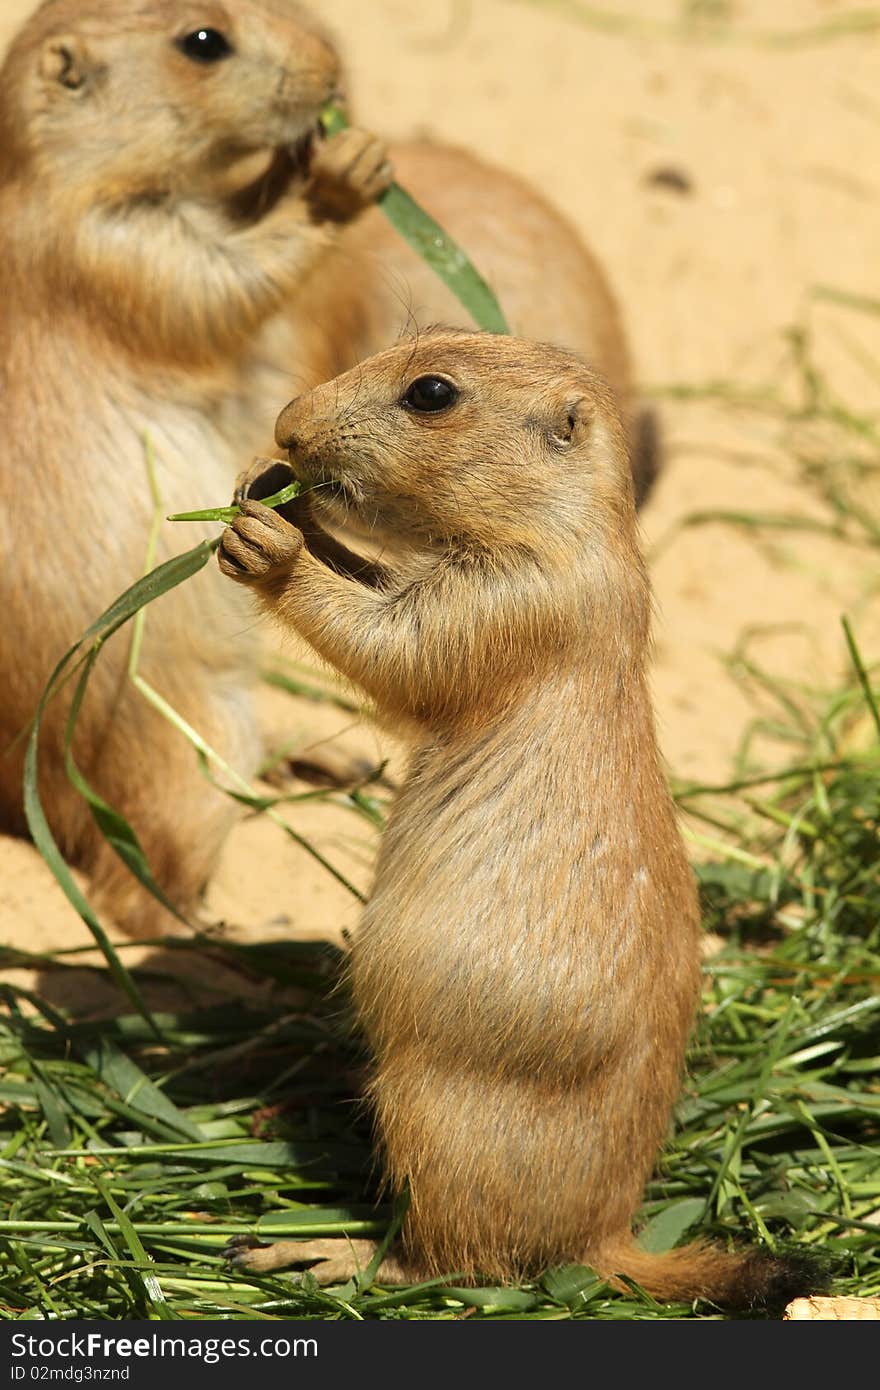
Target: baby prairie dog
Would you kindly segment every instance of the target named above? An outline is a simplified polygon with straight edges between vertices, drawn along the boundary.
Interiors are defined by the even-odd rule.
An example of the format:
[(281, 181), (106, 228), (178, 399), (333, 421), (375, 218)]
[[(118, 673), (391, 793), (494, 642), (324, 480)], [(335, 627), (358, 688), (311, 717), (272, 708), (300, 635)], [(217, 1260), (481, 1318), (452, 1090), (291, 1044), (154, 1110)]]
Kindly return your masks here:
[[(5, 558), (0, 585), (0, 830), (23, 831), (21, 740), (54, 664), (104, 608), (141, 574), (146, 554), (151, 504), (145, 457), (152, 452), (161, 504), (168, 513), (217, 504), (242, 464), (262, 446), (291, 383), (272, 344), (291, 294), (327, 251), (342, 224), (382, 192), (392, 176), (382, 144), (354, 129), (326, 143), (315, 138), (320, 109), (339, 91), (340, 59), (316, 20), (287, 1), (47, 0), (14, 40), (0, 75), (0, 545)], [(84, 704), (75, 749), (80, 766), (99, 792), (131, 821), (168, 896), (185, 913), (196, 901), (233, 815), (231, 803), (199, 776), (191, 749), (126, 682), (127, 638), (124, 633), (107, 645)], [(248, 697), (254, 646), (247, 617), (212, 571), (150, 608), (141, 672), (239, 773), (250, 774), (260, 755)], [(90, 872), (95, 903), (132, 932), (153, 934), (170, 923), (96, 832), (84, 804), (66, 782), (61, 749), (66, 711), (61, 700), (49, 710), (41, 764), (43, 799), (64, 852)], [(199, 536), (170, 529), (170, 546), (186, 549)], [(86, 533), (101, 543), (83, 548)]]
[[(509, 1281), (573, 1260), (611, 1276), (628, 1275), (658, 1297), (744, 1302), (789, 1291), (787, 1267), (755, 1250), (732, 1254), (702, 1243), (651, 1255), (634, 1243), (631, 1222), (670, 1122), (699, 991), (697, 896), (658, 754), (646, 677), (651, 593), (637, 543), (633, 490), (621, 422), (609, 388), (579, 360), (550, 346), (440, 330), (400, 345), (287, 406), (276, 429), (297, 477), (312, 490), (282, 517), (251, 499), (275, 489), (257, 467), (240, 488), (243, 513), (223, 535), (219, 567), (373, 699), (380, 718), (409, 733), (412, 761), (383, 840), (373, 889), (351, 957), (352, 995), (374, 1059), (370, 1092), (390, 1185), (411, 1193), (399, 1254), (379, 1277), (413, 1279), (447, 1273)], [(347, 1263), (326, 1242), (240, 1251), (249, 1269), (330, 1254), (319, 1274), (337, 1278)], [(393, 569), (366, 563), (327, 538), (322, 522), (395, 541)]]

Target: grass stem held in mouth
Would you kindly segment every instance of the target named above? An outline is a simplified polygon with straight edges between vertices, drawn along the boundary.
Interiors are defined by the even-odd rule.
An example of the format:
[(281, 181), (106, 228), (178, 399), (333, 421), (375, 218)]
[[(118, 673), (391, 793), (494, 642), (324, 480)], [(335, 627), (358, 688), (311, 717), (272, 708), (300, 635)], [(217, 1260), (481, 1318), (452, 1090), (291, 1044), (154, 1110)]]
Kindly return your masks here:
[[(221, 522), (227, 525), (241, 513), (237, 505), (230, 506), (172, 515), (167, 518), (170, 522)], [(276, 508), (296, 498), (303, 490), (303, 485), (295, 481), (277, 493), (260, 500), (267, 507)]]

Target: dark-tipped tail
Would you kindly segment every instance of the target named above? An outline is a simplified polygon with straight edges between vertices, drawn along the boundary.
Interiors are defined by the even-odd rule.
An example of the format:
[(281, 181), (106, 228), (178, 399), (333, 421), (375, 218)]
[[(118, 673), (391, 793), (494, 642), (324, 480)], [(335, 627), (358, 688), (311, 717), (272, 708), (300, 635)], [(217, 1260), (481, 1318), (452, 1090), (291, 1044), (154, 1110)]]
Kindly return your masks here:
[(630, 1236), (607, 1243), (592, 1261), (598, 1272), (613, 1280), (615, 1275), (627, 1276), (660, 1301), (689, 1301), (698, 1297), (722, 1306), (740, 1309), (757, 1308), (780, 1310), (794, 1298), (823, 1291), (828, 1281), (828, 1269), (810, 1252), (788, 1251), (777, 1254), (754, 1246), (730, 1251), (712, 1244), (697, 1242), (662, 1253), (651, 1253), (640, 1248)]

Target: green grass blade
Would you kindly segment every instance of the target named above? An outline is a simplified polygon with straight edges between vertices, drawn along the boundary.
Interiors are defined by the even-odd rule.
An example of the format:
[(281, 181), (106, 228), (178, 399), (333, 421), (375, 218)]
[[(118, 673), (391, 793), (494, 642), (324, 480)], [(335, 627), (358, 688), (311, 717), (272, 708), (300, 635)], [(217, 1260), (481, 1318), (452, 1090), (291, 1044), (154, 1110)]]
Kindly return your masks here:
[(258, 814), (268, 814), (275, 824), (300, 848), (305, 852), (358, 901), (366, 903), (366, 895), (352, 883), (350, 879), (318, 850), (312, 843), (281, 818), (274, 815), (274, 807), (282, 803), (282, 798), (257, 796), (244, 792), (238, 792), (222, 786), (212, 774), (206, 757), (199, 752), (198, 757), (200, 768), (204, 776), (233, 800)]
[(705, 1204), (702, 1198), (687, 1198), (673, 1204), (662, 1211), (649, 1221), (638, 1236), (638, 1243), (642, 1249), (652, 1253), (663, 1253), (674, 1248), (683, 1234), (701, 1218), (705, 1209)]
[[(220, 522), (228, 524), (240, 515), (240, 508), (234, 504), (230, 506), (172, 515), (166, 519), (171, 522)], [(277, 493), (260, 500), (264, 506), (275, 508), (295, 499), (303, 490), (303, 485), (298, 482), (293, 482)]]
[[(98, 1189), (117, 1222), (120, 1230), (135, 1262), (139, 1265), (149, 1266), (151, 1262), (129, 1217), (115, 1200), (109, 1186), (96, 1175), (95, 1182)], [(146, 1298), (159, 1318), (165, 1320), (174, 1320), (174, 1315), (168, 1307), (158, 1279), (155, 1274), (131, 1270), (130, 1276), (141, 1284)]]
[(472, 1308), (519, 1314), (528, 1312), (536, 1308), (539, 1302), (539, 1296), (525, 1290), (509, 1287), (492, 1287), (468, 1288), (448, 1287), (446, 1291), (447, 1295), (468, 1307)]
[(813, 291), (813, 296), (819, 299), (875, 316), (880, 315), (880, 299), (841, 290), (831, 286), (817, 285)]
[(880, 736), (880, 710), (866, 669), (848, 619), (842, 618), (842, 624), (850, 656), (874, 723)]
[(396, 1200), (393, 1218), (385, 1235), (379, 1244), (368, 1266), (356, 1276), (355, 1283), (358, 1293), (365, 1293), (375, 1281), (384, 1258), (400, 1231), (410, 1205), (410, 1193), (408, 1188)]
[(189, 579), (205, 567), (219, 545), (219, 540), (204, 541), (195, 547), (163, 563), (138, 580), (120, 595), (90, 627), (60, 665), (66, 665), (68, 659), (100, 638), (105, 640), (123, 626), (143, 608)]
[(125, 818), (94, 791), (81, 772), (74, 759), (72, 747), (77, 722), (88, 682), (101, 648), (95, 647), (84, 664), (70, 708), (65, 736), (64, 757), (68, 780), (87, 803), (98, 828), (104, 838), (135, 878), (175, 917), (185, 926), (192, 925), (165, 894), (154, 878), (144, 851), (133, 828)]
[[(495, 294), (463, 250), (423, 208), (399, 185), (394, 183), (379, 201), (380, 208), (397, 231), (446, 285), (470, 314), (481, 329), (498, 334), (509, 334), (510, 330)], [(322, 116), (322, 122), (327, 135), (337, 134), (347, 126), (347, 119), (341, 110), (336, 106), (326, 109)]]
[(34, 1089), (45, 1118), (51, 1142), (56, 1149), (63, 1149), (69, 1145), (71, 1137), (62, 1100), (53, 1087), (35, 1070), (34, 1079)]
[(398, 232), (447, 286), (470, 314), (481, 329), (500, 335), (510, 334), (510, 328), (494, 293), (462, 249), (442, 228), (403, 188), (395, 184), (379, 200), (382, 211)]
[(261, 674), (261, 678), (266, 685), (284, 692), (294, 697), (302, 698), (318, 704), (330, 704), (345, 712), (359, 714), (363, 712), (363, 706), (349, 696), (333, 688), (324, 689), (314, 684), (294, 678), (277, 669), (265, 669)]
[(572, 1264), (555, 1268), (548, 1272), (542, 1280), (542, 1287), (552, 1300), (571, 1308), (584, 1304), (596, 1293), (607, 1288), (607, 1282), (599, 1279), (594, 1270), (589, 1267), (577, 1264)]
[(112, 1259), (116, 1259), (119, 1256), (111, 1236), (97, 1212), (90, 1211), (84, 1214), (84, 1223), (93, 1233)]
[(31, 733), (26, 754), (24, 777), (24, 809), (29, 830), (35, 846), (68, 900), (89, 929), (106, 960), (112, 976), (137, 1011), (159, 1037), (159, 1032), (136, 984), (118, 956), (86, 897), (78, 887), (50, 829), (41, 801), (38, 788), (38, 743), (43, 709), (41, 705)]
[[(217, 542), (205, 542), (165, 563), (134, 584), (109, 606), (58, 663), (40, 699), (29, 736), (25, 758), (23, 793), (25, 817), (34, 843), (68, 900), (88, 927), (107, 962), (113, 977), (140, 1015), (158, 1032), (139, 990), (119, 958), (89, 902), (76, 883), (51, 831), (39, 791), (39, 745), (43, 719), (48, 705), (72, 670), (84, 649), (100, 644), (116, 632), (146, 605), (190, 578), (205, 566), (216, 548)], [(127, 826), (127, 836), (136, 842), (134, 832)], [(79, 693), (80, 703), (85, 692), (84, 685)]]
[(104, 1082), (132, 1109), (149, 1118), (159, 1120), (165, 1128), (180, 1138), (200, 1142), (205, 1140), (200, 1127), (185, 1116), (163, 1091), (156, 1086), (134, 1062), (122, 1052), (110, 1038), (102, 1036), (96, 1043), (81, 1046), (78, 1050), (99, 1079)]
[[(71, 1142), (71, 1134), (68, 1122), (68, 1104), (55, 1085), (50, 1072), (25, 1046), (19, 1026), (16, 1032), (21, 1049), (31, 1074), (33, 1099), (43, 1112), (52, 1145), (59, 1150), (67, 1148)], [(63, 1028), (63, 1019), (48, 1005), (27, 991), (15, 990), (7, 984), (0, 984), (0, 998), (18, 1025), (24, 1022), (18, 1000), (25, 998), (56, 1026), (60, 1023)]]

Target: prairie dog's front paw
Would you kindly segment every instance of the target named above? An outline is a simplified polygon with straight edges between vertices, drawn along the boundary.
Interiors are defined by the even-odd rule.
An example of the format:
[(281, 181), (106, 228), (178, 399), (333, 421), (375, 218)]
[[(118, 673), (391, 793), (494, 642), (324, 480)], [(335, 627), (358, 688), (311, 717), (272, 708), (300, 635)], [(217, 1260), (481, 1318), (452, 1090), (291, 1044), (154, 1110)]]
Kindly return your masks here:
[(303, 533), (271, 509), (258, 502), (242, 498), (239, 502), (241, 513), (225, 530), (218, 551), (218, 562), (222, 573), (239, 582), (257, 584), (281, 576), (292, 568), (303, 549), (304, 543)]
[(385, 143), (377, 136), (356, 128), (350, 127), (320, 143), (312, 160), (310, 200), (315, 214), (320, 218), (338, 221), (348, 221), (380, 198), (393, 181), (394, 173)]

